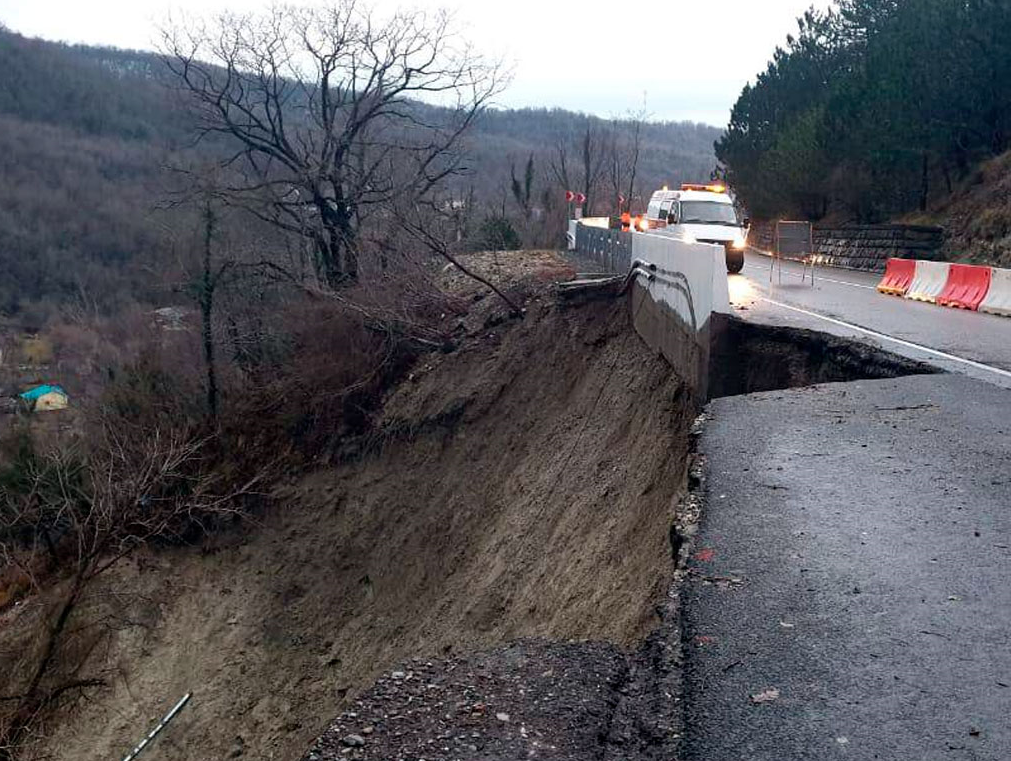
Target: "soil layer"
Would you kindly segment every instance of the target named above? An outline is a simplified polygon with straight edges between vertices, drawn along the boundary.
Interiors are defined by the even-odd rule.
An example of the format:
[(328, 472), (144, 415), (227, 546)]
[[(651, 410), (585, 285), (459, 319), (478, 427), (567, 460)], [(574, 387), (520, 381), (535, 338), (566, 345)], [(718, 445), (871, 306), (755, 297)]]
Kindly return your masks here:
[[(321, 732), (379, 676), (411, 658), (450, 659), (431, 673), (414, 667), (419, 682), (442, 684), (449, 713), (466, 700), (495, 704), (489, 696), (452, 685), (452, 674), (502, 670), (514, 655), (457, 657), (524, 639), (608, 643), (584, 647), (573, 660), (555, 658), (570, 645), (543, 643), (543, 669), (532, 651), (522, 656), (529, 680), (515, 684), (503, 711), (537, 727), (537, 705), (511, 706), (528, 684), (535, 695), (554, 684), (571, 686), (572, 744), (546, 733), (546, 743), (573, 748), (600, 742), (590, 725), (625, 695), (611, 688), (636, 670), (620, 653), (635, 649), (657, 626), (673, 573), (669, 535), (677, 500), (683, 489), (692, 402), (686, 387), (661, 358), (649, 352), (631, 329), (624, 300), (570, 307), (557, 304), (549, 285), (528, 286), (525, 320), (509, 322), (491, 296), (477, 291), (454, 352), (426, 356), (387, 400), (370, 436), (343, 450), (339, 465), (322, 464), (279, 488), (276, 506), (255, 525), (210, 547), (147, 551), (120, 572), (116, 586), (129, 591), (131, 618), (105, 651), (111, 687), (81, 703), (47, 738), (51, 757), (83, 760), (121, 757), (183, 693), (193, 692), (192, 701), (156, 742), (158, 759), (224, 758), (289, 759), (304, 755)], [(499, 758), (510, 758), (515, 721), (497, 729)], [(642, 733), (632, 718), (617, 740)], [(428, 732), (416, 742), (440, 741)]]

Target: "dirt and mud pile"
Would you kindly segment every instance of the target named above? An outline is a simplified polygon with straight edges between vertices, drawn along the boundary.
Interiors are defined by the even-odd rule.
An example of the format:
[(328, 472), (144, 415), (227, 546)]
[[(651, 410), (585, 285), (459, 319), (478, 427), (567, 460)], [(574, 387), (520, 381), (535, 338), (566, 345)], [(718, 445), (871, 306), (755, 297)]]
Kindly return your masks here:
[[(55, 758), (104, 759), (121, 756), (182, 693), (193, 692), (192, 701), (157, 742), (158, 758), (296, 759), (384, 673), (406, 668), (395, 686), (444, 691), (445, 713), (460, 711), (459, 702), (490, 725), (486, 759), (532, 747), (520, 733), (518, 696), (549, 694), (556, 680), (582, 680), (580, 689), (559, 690), (550, 710), (556, 725), (540, 727), (544, 758), (576, 758), (558, 750), (566, 721), (579, 730), (569, 737), (579, 758), (596, 757), (585, 748), (601, 744), (632, 668), (624, 659), (656, 626), (672, 573), (669, 531), (685, 479), (687, 433), (696, 409), (689, 391), (661, 358), (651, 353), (630, 328), (626, 304), (619, 300), (568, 306), (557, 304), (549, 284), (527, 286), (525, 320), (509, 322), (491, 295), (477, 291), (457, 350), (425, 357), (390, 395), (370, 435), (343, 451), (343, 461), (294, 476), (276, 494), (278, 504), (255, 525), (203, 548), (146, 551), (121, 572), (116, 585), (131, 589), (130, 620), (105, 654), (111, 687), (87, 701), (49, 735), (47, 746)], [(426, 758), (456, 758), (460, 747), (478, 746), (480, 739), (435, 738), (426, 726), (419, 742), (434, 741)], [(370, 715), (373, 728), (360, 748), (338, 745), (336, 757), (395, 758), (380, 749), (378, 718)], [(505, 675), (511, 664), (523, 664), (530, 681), (481, 690), (482, 674)], [(502, 708), (493, 710), (491, 695), (503, 696)]]

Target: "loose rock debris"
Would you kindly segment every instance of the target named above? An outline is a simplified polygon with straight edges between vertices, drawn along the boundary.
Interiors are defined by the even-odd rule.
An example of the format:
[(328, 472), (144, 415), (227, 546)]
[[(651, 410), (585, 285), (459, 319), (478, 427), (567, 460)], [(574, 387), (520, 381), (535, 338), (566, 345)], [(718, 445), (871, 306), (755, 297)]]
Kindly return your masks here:
[(414, 660), (404, 670), (383, 678), (342, 714), (316, 744), (303, 761), (334, 761), (340, 759), (403, 761), (474, 759), (504, 761), (531, 758), (559, 761), (587, 761), (604, 757), (601, 733), (609, 730), (620, 742), (621, 732), (613, 715), (625, 688), (628, 669), (625, 654), (608, 644), (521, 642), (491, 652), (434, 663)]

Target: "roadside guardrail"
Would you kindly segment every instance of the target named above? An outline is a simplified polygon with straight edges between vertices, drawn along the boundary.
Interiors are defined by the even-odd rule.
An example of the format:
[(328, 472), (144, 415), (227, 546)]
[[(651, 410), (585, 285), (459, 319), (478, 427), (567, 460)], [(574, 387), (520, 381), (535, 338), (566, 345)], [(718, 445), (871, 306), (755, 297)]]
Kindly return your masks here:
[(634, 329), (649, 346), (663, 355), (694, 388), (701, 398), (708, 398), (709, 359), (712, 343), (731, 313), (725, 251), (724, 246), (688, 241), (670, 234), (613, 230), (601, 226), (591, 219), (579, 221), (570, 227), (570, 237), (578, 253), (593, 260), (607, 273), (624, 277)]

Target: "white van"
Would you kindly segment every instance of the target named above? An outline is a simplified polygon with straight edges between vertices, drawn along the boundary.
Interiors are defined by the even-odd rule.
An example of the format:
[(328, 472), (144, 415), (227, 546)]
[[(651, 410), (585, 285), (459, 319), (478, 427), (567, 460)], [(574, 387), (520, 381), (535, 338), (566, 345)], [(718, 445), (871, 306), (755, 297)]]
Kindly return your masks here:
[(686, 240), (721, 245), (725, 246), (727, 268), (730, 273), (739, 273), (744, 265), (744, 255), (747, 244), (747, 225), (739, 221), (733, 201), (722, 184), (699, 185), (693, 184), (683, 184), (680, 190), (661, 190), (654, 193), (649, 203), (646, 216), (651, 230), (665, 230)]

